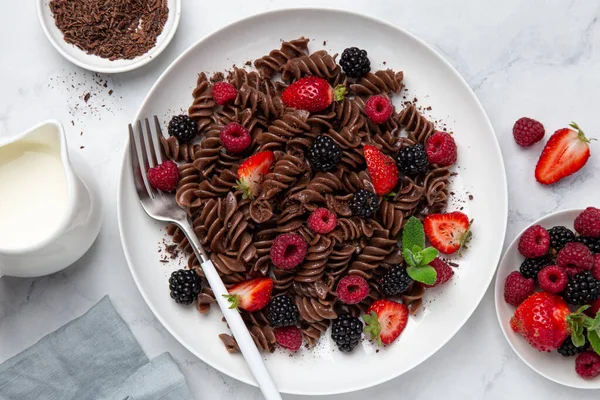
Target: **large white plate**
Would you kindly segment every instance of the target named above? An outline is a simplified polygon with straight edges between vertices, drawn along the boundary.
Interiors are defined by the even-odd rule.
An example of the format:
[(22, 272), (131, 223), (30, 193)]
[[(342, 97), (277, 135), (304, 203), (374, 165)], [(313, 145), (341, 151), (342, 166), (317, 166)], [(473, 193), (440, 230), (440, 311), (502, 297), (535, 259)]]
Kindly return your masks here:
[[(345, 47), (356, 46), (366, 49), (375, 68), (386, 67), (403, 70), (410, 93), (418, 97), (420, 104), (432, 106), (434, 116), (444, 118), (454, 132), (459, 148), (459, 166), (453, 189), (457, 193), (472, 193), (473, 200), (451, 202), (451, 207), (465, 207), (465, 212), (475, 219), (474, 240), (463, 258), (453, 281), (445, 287), (427, 292), (426, 309), (416, 318), (412, 318), (402, 336), (391, 346), (378, 352), (366, 341), (349, 356), (334, 350), (329, 335), (324, 337), (319, 348), (313, 351), (303, 350), (295, 358), (281, 352), (264, 356), (278, 387), (282, 392), (307, 395), (349, 392), (378, 384), (398, 376), (418, 365), (440, 349), (463, 325), (478, 305), (492, 278), (501, 253), (507, 221), (507, 193), (505, 173), (500, 151), (491, 124), (476, 97), (456, 71), (426, 44), (404, 31), (380, 21), (341, 11), (304, 9), (277, 11), (259, 15), (237, 22), (199, 41), (184, 53), (166, 70), (153, 87), (141, 107), (136, 118), (158, 115), (165, 120), (179, 109), (187, 109), (192, 99), (191, 94), (198, 72), (223, 70), (258, 57), (279, 46), (280, 39), (292, 39), (303, 35), (312, 39), (310, 46), (311, 52), (324, 47), (340, 53)], [(144, 298), (159, 320), (183, 345), (205, 362), (224, 373), (246, 383), (255, 384), (251, 374), (240, 356), (227, 354), (217, 335), (226, 331), (218, 310), (202, 317), (195, 309), (178, 306), (168, 297), (167, 278), (171, 270), (179, 267), (160, 264), (157, 254), (157, 244), (164, 236), (163, 226), (147, 217), (138, 202), (133, 186), (128, 153), (124, 157), (118, 199), (118, 215), (124, 251), (134, 278)]]

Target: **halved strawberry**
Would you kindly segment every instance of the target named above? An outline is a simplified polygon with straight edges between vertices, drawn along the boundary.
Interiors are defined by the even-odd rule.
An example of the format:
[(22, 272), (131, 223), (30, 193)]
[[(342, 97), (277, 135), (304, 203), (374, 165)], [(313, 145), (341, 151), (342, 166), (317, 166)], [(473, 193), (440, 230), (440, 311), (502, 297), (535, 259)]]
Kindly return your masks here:
[(399, 175), (399, 171), (395, 161), (390, 157), (384, 154), (378, 149), (371, 145), (365, 145), (363, 152), (367, 165), (370, 177), (375, 190), (378, 195), (384, 195), (390, 192), (397, 184)]
[(275, 160), (274, 152), (270, 151), (263, 151), (253, 155), (244, 161), (238, 168), (238, 180), (235, 188), (243, 191), (243, 199), (249, 198), (251, 199), (258, 194), (262, 177), (269, 171)]
[(464, 213), (456, 211), (444, 214), (433, 214), (426, 217), (424, 223), (424, 227), (425, 233), (432, 246), (441, 252), (447, 254), (452, 254), (456, 252), (470, 240), (471, 235), (469, 218)]
[(538, 161), (535, 172), (535, 176), (537, 181), (543, 184), (552, 184), (580, 170), (586, 163), (590, 156), (589, 139), (585, 136), (583, 131), (573, 121), (569, 126), (574, 129), (565, 128), (556, 131), (549, 139)]
[(325, 79), (311, 76), (300, 79), (289, 86), (283, 91), (281, 99), (286, 106), (309, 111), (310, 112), (316, 112), (321, 111), (328, 107), (334, 100), (338, 101), (342, 100), (345, 94), (346, 90), (345, 86), (339, 84), (334, 90)]
[(366, 324), (365, 332), (371, 335), (372, 340), (375, 340), (380, 347), (382, 343), (387, 345), (393, 342), (403, 331), (407, 324), (409, 311), (406, 305), (389, 300), (382, 299), (376, 301), (371, 304), (363, 318)]
[(230, 308), (239, 308), (251, 312), (258, 311), (265, 307), (270, 302), (273, 285), (273, 281), (269, 278), (259, 278), (243, 282), (232, 287), (228, 291), (230, 295), (224, 295), (231, 304)]

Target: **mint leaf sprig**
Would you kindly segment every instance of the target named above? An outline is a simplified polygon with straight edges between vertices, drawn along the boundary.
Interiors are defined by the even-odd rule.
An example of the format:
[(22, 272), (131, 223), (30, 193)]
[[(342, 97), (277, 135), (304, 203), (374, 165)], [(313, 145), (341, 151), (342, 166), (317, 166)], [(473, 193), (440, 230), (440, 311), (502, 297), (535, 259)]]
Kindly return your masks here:
[(600, 309), (594, 319), (582, 313), (591, 306), (587, 305), (581, 307), (574, 313), (567, 316), (567, 322), (571, 332), (571, 339), (574, 346), (580, 347), (585, 345), (585, 338), (584, 331), (586, 331), (588, 339), (594, 351), (600, 355)]
[(408, 274), (413, 280), (429, 285), (433, 285), (437, 277), (437, 273), (435, 269), (428, 264), (438, 256), (438, 250), (432, 247), (425, 247), (425, 237), (424, 228), (422, 222), (413, 216), (407, 222), (402, 233), (402, 253), (407, 266), (406, 270)]

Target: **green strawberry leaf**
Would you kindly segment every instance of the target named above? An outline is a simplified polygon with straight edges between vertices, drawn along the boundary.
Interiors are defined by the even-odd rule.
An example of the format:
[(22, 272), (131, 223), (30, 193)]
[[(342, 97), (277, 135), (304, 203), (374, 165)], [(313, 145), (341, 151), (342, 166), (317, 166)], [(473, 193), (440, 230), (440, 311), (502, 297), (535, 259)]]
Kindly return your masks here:
[(417, 265), (421, 267), (429, 265), (437, 256), (439, 252), (438, 251), (438, 250), (432, 247), (428, 247), (421, 251), (421, 254), (422, 258), (419, 264)]
[(597, 330), (588, 330), (588, 339), (593, 349), (596, 353), (600, 355), (600, 335)]
[(375, 311), (371, 311), (371, 313), (363, 315), (363, 319), (365, 323), (364, 332), (370, 336), (372, 340), (377, 342), (378, 346), (382, 346), (382, 343), (380, 335), (381, 331), (381, 327), (378, 320), (378, 316)]
[(423, 283), (427, 285), (433, 285), (437, 278), (437, 273), (435, 269), (431, 266), (427, 266), (417, 267), (411, 266), (406, 269), (409, 276), (414, 280)]
[(222, 296), (227, 299), (227, 301), (231, 303), (229, 309), (238, 309), (238, 311), (239, 311), (238, 307), (241, 300), (241, 298), (237, 295), (223, 294)]
[(392, 191), (392, 192), (387, 193), (384, 197), (394, 198), (397, 194), (397, 193)]
[(421, 251), (425, 246), (425, 237), (424, 228), (422, 222), (413, 216), (407, 222), (403, 229), (402, 236), (402, 245), (403, 249), (414, 249), (416, 245)]

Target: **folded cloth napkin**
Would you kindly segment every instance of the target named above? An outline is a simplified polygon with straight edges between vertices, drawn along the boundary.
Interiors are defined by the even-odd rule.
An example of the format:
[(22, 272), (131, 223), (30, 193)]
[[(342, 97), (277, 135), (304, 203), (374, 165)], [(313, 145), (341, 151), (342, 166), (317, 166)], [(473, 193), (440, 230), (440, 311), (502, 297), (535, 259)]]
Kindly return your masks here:
[(108, 297), (104, 297), (101, 301), (83, 315), (43, 338), (34, 345), (0, 365), (0, 400), (85, 400), (89, 399), (114, 400), (188, 400), (193, 398), (177, 365), (167, 352), (149, 361), (129, 329), (112, 305)]

